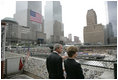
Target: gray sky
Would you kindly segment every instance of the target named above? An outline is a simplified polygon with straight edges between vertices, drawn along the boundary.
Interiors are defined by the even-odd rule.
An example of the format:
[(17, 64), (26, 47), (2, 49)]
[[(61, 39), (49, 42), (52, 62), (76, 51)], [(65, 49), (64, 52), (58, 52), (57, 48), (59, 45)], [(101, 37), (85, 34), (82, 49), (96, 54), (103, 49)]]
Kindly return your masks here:
[[(61, 2), (62, 8), (62, 18), (64, 25), (64, 35), (67, 36), (68, 36), (69, 32), (70, 34), (71, 32), (72, 36), (78, 36), (83, 43), (83, 27), (86, 26), (86, 18), (87, 10), (92, 9), (94, 9), (95, 13), (96, 11), (97, 17), (97, 22), (98, 24), (101, 23), (104, 25), (106, 25), (107, 21), (107, 11), (106, 13), (107, 9), (105, 4), (105, 0), (57, 0)], [(13, 17), (14, 14), (16, 9), (16, 1), (18, 0), (0, 0), (0, 10), (2, 10), (1, 16), (2, 15), (1, 17), (0, 15), (0, 19), (2, 19), (6, 17)], [(42, 0), (43, 2), (47, 1), (51, 1), (49, 0)], [(23, 1), (25, 0), (21, 0)], [(34, 0), (30, 0), (32, 1)]]

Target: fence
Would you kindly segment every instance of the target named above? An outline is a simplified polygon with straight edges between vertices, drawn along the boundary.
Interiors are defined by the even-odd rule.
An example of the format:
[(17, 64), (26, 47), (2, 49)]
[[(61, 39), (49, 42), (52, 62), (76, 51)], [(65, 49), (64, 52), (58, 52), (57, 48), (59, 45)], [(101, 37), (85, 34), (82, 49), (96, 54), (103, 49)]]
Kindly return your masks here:
[(8, 77), (10, 75), (18, 73), (22, 73), (24, 71), (20, 70), (19, 69), (19, 64), (20, 58), (23, 60), (23, 57), (12, 57), (13, 58), (9, 58), (5, 59), (5, 66), (4, 73), (4, 77)]
[(49, 47), (42, 47), (30, 48), (23, 48), (18, 47), (14, 48), (8, 49), (6, 50), (13, 53), (23, 54), (27, 53), (28, 49), (30, 53), (33, 54), (38, 54), (43, 53), (47, 54), (51, 52), (51, 51)]
[(86, 79), (114, 79), (115, 78), (116, 80), (117, 76), (117, 71), (116, 73), (117, 66), (116, 61), (104, 60), (90, 59), (77, 59), (78, 62), (81, 63), (82, 69), (83, 67), (83, 72), (85, 76)]
[[(116, 60), (107, 60), (93, 59), (86, 59), (84, 58), (80, 59), (81, 58), (75, 60), (80, 63), (82, 67), (84, 75), (85, 75), (85, 79), (114, 79), (115, 78), (116, 80), (117, 76), (117, 69), (116, 71), (117, 67)], [(36, 57), (46, 59), (46, 58), (48, 55), (41, 54), (39, 55), (36, 56), (35, 54)]]
[[(113, 79), (115, 78), (116, 80), (117, 76), (117, 66), (116, 61), (110, 60), (112, 61), (108, 60), (104, 60), (90, 59), (79, 59), (81, 58), (75, 60), (80, 63), (83, 70), (83, 72), (86, 80), (87, 79)], [(28, 61), (26, 62), (23, 70), (38, 76), (42, 78), (47, 79), (48, 77), (47, 68), (46, 70), (45, 60), (48, 55), (45, 55), (45, 57), (43, 56), (42, 58), (41, 56), (37, 58), (35, 57), (29, 57)], [(18, 54), (14, 54), (12, 55), (12, 53), (7, 53), (10, 55), (6, 55), (10, 57), (8, 58), (6, 58), (6, 67), (5, 71), (6, 69), (6, 74), (10, 74), (15, 72), (19, 72), (18, 69), (19, 65), (20, 57), (24, 57), (22, 56), (21, 56)], [(14, 58), (13, 56), (14, 55)]]
[[(100, 56), (97, 56), (95, 59), (95, 56), (88, 56), (87, 55), (86, 59), (84, 55), (83, 57), (81, 56), (76, 59), (81, 65), (83, 70), (83, 72), (84, 74), (86, 79), (113, 79), (115, 78), (116, 80), (117, 76), (117, 63), (116, 59), (112, 60), (114, 59), (110, 60), (104, 60), (104, 56), (102, 59), (96, 59)], [(47, 77), (46, 73), (47, 74), (45, 65), (45, 61), (46, 58), (49, 54), (51, 52), (49, 48), (47, 47), (39, 47), (37, 48), (30, 48), (30, 51), (31, 55), (29, 56), (35, 56), (39, 58), (39, 59), (35, 58), (30, 58), (28, 61), (28, 62), (25, 67), (26, 67), (25, 70), (28, 71), (27, 69), (29, 69), (29, 71), (35, 73), (35, 76), (37, 73), (38, 77), (40, 72), (38, 71), (45, 71), (41, 73), (42, 77), (41, 75), (42, 78), (47, 78)], [(14, 48), (10, 50), (11, 52), (9, 53), (13, 53), (15, 52), (20, 54), (24, 54), (27, 53), (28, 48)], [(41, 67), (37, 66), (39, 65), (43, 65)], [(43, 66), (44, 69), (40, 68)], [(42, 57), (44, 60), (41, 59)], [(91, 59), (89, 58), (91, 57)], [(34, 66), (36, 67), (33, 67)], [(33, 72), (34, 71), (36, 72)]]
[(23, 60), (25, 58), (22, 58), (26, 56), (25, 55), (21, 55), (16, 53), (7, 52), (6, 50), (5, 54), (6, 52), (5, 56), (5, 60), (4, 69), (4, 77), (8, 77), (10, 75), (18, 73), (22, 73), (22, 70), (19, 70), (19, 65), (20, 59)]

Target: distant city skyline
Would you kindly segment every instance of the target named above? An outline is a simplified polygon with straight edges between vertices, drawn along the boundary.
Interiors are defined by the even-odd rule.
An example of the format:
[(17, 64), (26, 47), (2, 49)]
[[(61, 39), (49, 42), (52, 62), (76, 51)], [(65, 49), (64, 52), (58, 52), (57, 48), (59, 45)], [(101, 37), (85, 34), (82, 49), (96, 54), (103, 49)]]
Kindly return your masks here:
[[(64, 24), (64, 36), (66, 37), (69, 35), (67, 34), (72, 34), (72, 39), (74, 35), (75, 36), (78, 36), (82, 43), (83, 41), (83, 27), (86, 26), (86, 15), (88, 10), (90, 9), (94, 9), (96, 13), (97, 17), (98, 24), (99, 23), (103, 23), (101, 24), (106, 25), (107, 23), (107, 16), (108, 18), (107, 13), (106, 4), (105, 0), (88, 0), (90, 1), (84, 0), (79, 1), (77, 0), (58, 0), (61, 2), (62, 8), (62, 21)], [(13, 18), (14, 13), (15, 15), (16, 7), (16, 0), (11, 0), (13, 1), (7, 0), (1, 0), (0, 3), (1, 8), (0, 6), (0, 8), (2, 11), (0, 18), (1, 19), (5, 18), (6, 17), (11, 17)], [(44, 13), (43, 11), (45, 10), (42, 10), (43, 14)], [(44, 1), (48, 1), (50, 0), (46, 0)], [(45, 2), (43, 1), (42, 1), (43, 3)]]

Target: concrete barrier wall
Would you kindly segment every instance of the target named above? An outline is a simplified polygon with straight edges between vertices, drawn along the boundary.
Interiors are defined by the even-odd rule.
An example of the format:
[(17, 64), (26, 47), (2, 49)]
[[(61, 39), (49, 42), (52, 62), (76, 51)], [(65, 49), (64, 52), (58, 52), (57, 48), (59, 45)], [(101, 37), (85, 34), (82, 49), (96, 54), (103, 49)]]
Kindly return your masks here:
[(46, 67), (45, 59), (33, 57), (29, 57), (28, 60), (26, 60), (24, 64), (25, 64), (24, 69), (24, 71), (26, 71), (40, 77), (46, 79), (48, 79), (48, 75)]

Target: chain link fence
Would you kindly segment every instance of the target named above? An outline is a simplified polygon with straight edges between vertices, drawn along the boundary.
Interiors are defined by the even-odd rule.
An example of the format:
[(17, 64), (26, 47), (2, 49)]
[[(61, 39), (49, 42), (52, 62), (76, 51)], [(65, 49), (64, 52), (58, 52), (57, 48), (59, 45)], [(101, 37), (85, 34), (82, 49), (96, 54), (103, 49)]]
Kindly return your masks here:
[(76, 61), (80, 63), (83, 70), (83, 72), (85, 76), (86, 79), (112, 79), (117, 78), (116, 75), (117, 77), (117, 72), (115, 72), (117, 68), (117, 66), (116, 61), (110, 60), (112, 61), (108, 60), (103, 60), (89, 59), (77, 59)]

